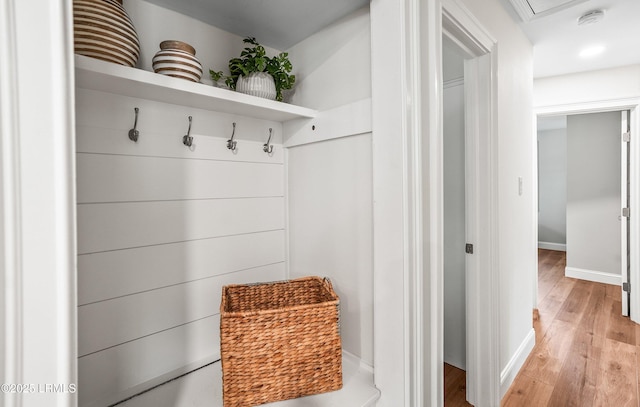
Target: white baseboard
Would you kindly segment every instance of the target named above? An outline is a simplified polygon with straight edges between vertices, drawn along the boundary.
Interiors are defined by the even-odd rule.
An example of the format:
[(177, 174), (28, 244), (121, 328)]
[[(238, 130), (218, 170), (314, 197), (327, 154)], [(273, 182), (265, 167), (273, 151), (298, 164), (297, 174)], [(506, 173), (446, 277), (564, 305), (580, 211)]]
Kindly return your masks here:
[(621, 286), (622, 282), (621, 276), (619, 274), (615, 274), (604, 272), (583, 269), (571, 267), (565, 267), (565, 276), (589, 281)]
[(538, 248), (543, 249), (558, 251), (562, 251), (566, 252), (566, 244), (547, 242), (538, 241)]
[(348, 360), (349, 360), (354, 363), (359, 365), (360, 369), (367, 372), (372, 375), (371, 379), (373, 383), (373, 379), (374, 369), (372, 365), (366, 362), (359, 357), (343, 349), (342, 353), (343, 355), (343, 359)]
[(501, 400), (506, 393), (535, 345), (535, 330), (532, 328), (527, 335), (501, 373), (500, 378), (500, 398)]

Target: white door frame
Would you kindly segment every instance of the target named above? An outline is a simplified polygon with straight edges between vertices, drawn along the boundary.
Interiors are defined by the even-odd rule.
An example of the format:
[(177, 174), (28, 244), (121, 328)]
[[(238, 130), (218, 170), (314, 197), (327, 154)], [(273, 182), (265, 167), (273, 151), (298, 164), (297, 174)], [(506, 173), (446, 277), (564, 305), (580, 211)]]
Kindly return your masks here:
[[(0, 353), (4, 362), (0, 368), (0, 383), (22, 383), (22, 302), (20, 278), (22, 270), (20, 258), (21, 254), (20, 239), (21, 229), (19, 212), (20, 208), (18, 193), (20, 186), (20, 166), (18, 145), (19, 145), (17, 70), (15, 53), (17, 46), (15, 38), (15, 18), (13, 5), (11, 1), (0, 3), (0, 28), (3, 32), (0, 36), (0, 106), (0, 257), (0, 292), (3, 299), (3, 305), (0, 309)], [(0, 405), (11, 407), (20, 405), (22, 398), (20, 393), (3, 392), (0, 396)]]
[[(629, 177), (629, 168), (630, 144), (624, 141), (624, 134), (630, 129), (630, 111), (624, 109), (621, 113), (621, 130), (619, 144), (620, 144), (621, 162), (620, 174), (621, 176), (621, 208), (627, 207)], [(628, 276), (629, 256), (630, 247), (628, 222), (630, 218), (623, 218), (622, 212), (619, 217), (621, 224), (620, 232), (621, 244), (621, 270), (621, 291), (622, 313), (625, 316), (629, 316), (629, 301), (630, 295), (624, 291), (624, 285), (629, 282)]]
[[(77, 332), (76, 269), (75, 118), (72, 0), (53, 2), (46, 0), (30, 1), (9, 0), (0, 2), (0, 141), (2, 149), (0, 179), (0, 240), (2, 259), (0, 289), (7, 308), (0, 324), (4, 364), (1, 368), (3, 383), (35, 386), (49, 383), (64, 387), (66, 391), (45, 393), (21, 392), (0, 394), (0, 405), (11, 407), (33, 407), (38, 406), (77, 407)], [(47, 69), (42, 70), (41, 60), (47, 60)]]
[(474, 369), (483, 371), (476, 378), (474, 399), (477, 407), (500, 405), (500, 390), (498, 304), (499, 297), (497, 156), (497, 49), (496, 42), (458, 0), (373, 0), (370, 5), (372, 46), (373, 209), (374, 235), (374, 348), (375, 384), (382, 391), (377, 407), (443, 406), (443, 266), (442, 57), (443, 13), (449, 30), (474, 55), (487, 55), (477, 59), (476, 74), (492, 80), (475, 81), (479, 99), (487, 102), (480, 105), (475, 116), (482, 140), (477, 150), (479, 210), (484, 216), (475, 216), (484, 224), (476, 229), (478, 237), (477, 261), (487, 273), (486, 278), (479, 279), (472, 302), (483, 302), (474, 311), (481, 312), (476, 322), (478, 339), (470, 356), (476, 360)]
[(640, 98), (624, 98), (618, 99), (556, 105), (535, 108), (534, 112), (538, 117), (616, 111), (629, 110), (630, 114), (632, 141), (630, 145), (630, 161), (629, 176), (632, 181), (630, 185), (630, 206), (629, 239), (631, 252), (630, 265), (631, 291), (629, 309), (632, 321), (640, 323), (640, 275), (640, 263), (638, 246), (640, 242), (640, 186), (638, 182), (640, 178), (640, 145), (637, 141), (640, 134)]
[[(477, 407), (498, 405), (500, 400), (499, 339), (499, 282), (497, 250), (498, 246), (498, 224), (497, 155), (495, 82), (497, 59), (496, 41), (462, 5), (454, 1), (442, 0), (442, 33), (457, 44), (467, 55), (465, 62), (465, 158), (466, 200), (469, 204), (466, 210), (466, 240), (474, 245), (474, 254), (467, 255), (466, 264), (467, 400)], [(442, 199), (442, 185), (431, 184), (430, 196)], [(441, 154), (437, 159), (440, 172), (443, 164)], [(440, 294), (438, 300), (439, 307), (445, 302)], [(438, 274), (443, 273), (443, 269), (439, 269)]]

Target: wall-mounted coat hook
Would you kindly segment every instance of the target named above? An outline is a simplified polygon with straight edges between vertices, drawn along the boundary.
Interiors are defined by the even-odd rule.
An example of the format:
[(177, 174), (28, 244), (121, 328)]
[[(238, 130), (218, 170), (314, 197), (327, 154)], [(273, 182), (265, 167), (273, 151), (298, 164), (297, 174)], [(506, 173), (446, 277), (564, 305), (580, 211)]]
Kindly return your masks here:
[(192, 116), (190, 116), (188, 117), (189, 121), (189, 125), (187, 133), (184, 137), (183, 135), (183, 144), (188, 147), (192, 146), (193, 138), (194, 137), (190, 136), (190, 133), (192, 121)]
[(231, 138), (227, 141), (227, 148), (235, 152), (235, 151), (237, 147), (237, 142), (234, 140), (236, 125), (235, 121), (233, 124), (233, 130)]
[(140, 108), (136, 107), (134, 109), (135, 113), (135, 117), (134, 124), (133, 128), (129, 130), (128, 135), (128, 136), (131, 141), (138, 142), (139, 132), (137, 129), (137, 125), (139, 109)]
[(269, 128), (269, 137), (267, 141), (263, 146), (263, 150), (265, 153), (270, 154), (273, 152), (273, 145), (270, 144), (270, 142), (272, 135), (272, 128)]

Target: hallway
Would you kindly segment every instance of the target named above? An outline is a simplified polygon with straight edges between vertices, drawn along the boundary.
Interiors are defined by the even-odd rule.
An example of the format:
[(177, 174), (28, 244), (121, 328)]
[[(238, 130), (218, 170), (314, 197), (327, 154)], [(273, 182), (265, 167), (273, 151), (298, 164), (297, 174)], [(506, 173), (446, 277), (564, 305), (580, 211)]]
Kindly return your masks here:
[(640, 326), (621, 316), (621, 287), (563, 277), (567, 254), (560, 252), (540, 249), (539, 254), (538, 298), (539, 316), (533, 320), (536, 336), (536, 345), (502, 402), (503, 407), (525, 406), (530, 407), (541, 407), (638, 406), (638, 395), (640, 344)]
[[(640, 326), (621, 316), (621, 292), (618, 286), (590, 282), (565, 277), (566, 253), (540, 249), (538, 260), (539, 273), (538, 299), (539, 315), (533, 319), (536, 333), (536, 345), (510, 388), (502, 399), (502, 407), (637, 407), (639, 399), (638, 394), (640, 378)], [(450, 367), (445, 376), (445, 407), (470, 406), (464, 400), (464, 372)]]

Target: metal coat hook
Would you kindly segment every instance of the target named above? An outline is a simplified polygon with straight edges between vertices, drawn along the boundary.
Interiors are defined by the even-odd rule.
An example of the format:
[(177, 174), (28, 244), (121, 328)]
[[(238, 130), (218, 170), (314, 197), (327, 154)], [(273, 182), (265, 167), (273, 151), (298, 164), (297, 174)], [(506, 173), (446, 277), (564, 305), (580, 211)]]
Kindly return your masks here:
[(138, 142), (139, 132), (137, 129), (137, 125), (139, 109), (140, 108), (136, 107), (134, 108), (135, 114), (135, 119), (133, 128), (129, 130), (128, 135), (128, 136), (131, 141)]
[(193, 138), (194, 137), (190, 136), (190, 133), (192, 121), (192, 116), (190, 116), (188, 117), (189, 121), (189, 125), (187, 133), (184, 137), (183, 135), (183, 144), (188, 147), (192, 146)]
[(234, 140), (236, 125), (235, 121), (233, 124), (233, 130), (231, 138), (227, 141), (227, 148), (235, 152), (235, 151), (237, 147), (237, 142), (235, 141)]
[(270, 144), (270, 142), (272, 135), (272, 128), (269, 128), (269, 137), (267, 141), (263, 146), (263, 150), (265, 153), (270, 154), (273, 152), (273, 145)]

